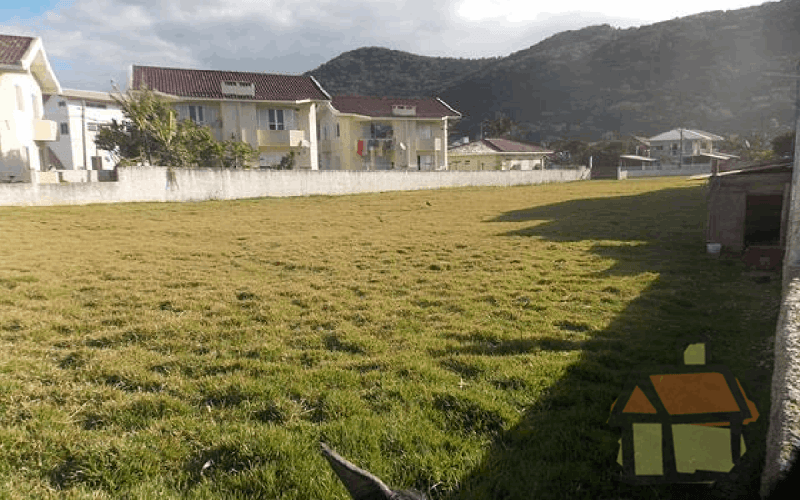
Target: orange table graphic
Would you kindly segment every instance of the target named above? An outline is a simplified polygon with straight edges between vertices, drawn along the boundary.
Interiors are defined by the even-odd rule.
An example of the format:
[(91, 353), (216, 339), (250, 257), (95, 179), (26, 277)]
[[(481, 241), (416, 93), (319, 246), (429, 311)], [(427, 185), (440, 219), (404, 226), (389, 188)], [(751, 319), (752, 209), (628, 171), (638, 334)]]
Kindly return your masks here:
[(754, 403), (748, 399), (741, 385), (727, 367), (705, 365), (705, 344), (692, 344), (684, 350), (684, 366), (660, 367), (641, 374), (628, 383), (620, 396), (612, 405), (608, 424), (622, 430), (618, 460), (623, 469), (621, 480), (633, 483), (712, 483), (726, 476), (740, 460), (746, 449), (741, 427), (757, 420), (759, 414)]

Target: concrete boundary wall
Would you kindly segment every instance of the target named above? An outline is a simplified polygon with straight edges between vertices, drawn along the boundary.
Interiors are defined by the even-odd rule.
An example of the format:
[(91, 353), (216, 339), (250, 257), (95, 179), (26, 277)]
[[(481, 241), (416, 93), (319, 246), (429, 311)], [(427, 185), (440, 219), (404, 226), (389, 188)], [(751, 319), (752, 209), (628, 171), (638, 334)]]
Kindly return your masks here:
[(776, 330), (774, 350), (774, 363), (771, 396), (772, 401), (770, 409), (766, 448), (766, 461), (761, 483), (761, 497), (766, 496), (778, 479), (782, 471), (786, 470), (794, 447), (800, 446), (800, 265), (789, 265), (784, 270), (784, 287), (780, 312)]
[(118, 182), (86, 182), (51, 184), (30, 183), (0, 184), (0, 206), (22, 206), (75, 205), (97, 203), (138, 202), (169, 202), (242, 199), (247, 198), (322, 195), (334, 195), (474, 186), (512, 186), (574, 181), (588, 179), (588, 170), (487, 171), (467, 172), (443, 171), (422, 172), (418, 171), (291, 171), (204, 169), (169, 169), (165, 167), (126, 167), (118, 169)]
[[(799, 107), (796, 118), (795, 155), (793, 168), (782, 284), (783, 284), (782, 300), (774, 342), (774, 362), (769, 420), (769, 427), (766, 439), (766, 458), (761, 480), (761, 497), (766, 496), (778, 481), (782, 473), (789, 467), (794, 448), (800, 450), (800, 153), (800, 112)], [(795, 458), (800, 461), (800, 452)], [(798, 98), (800, 98), (800, 87), (798, 87)]]

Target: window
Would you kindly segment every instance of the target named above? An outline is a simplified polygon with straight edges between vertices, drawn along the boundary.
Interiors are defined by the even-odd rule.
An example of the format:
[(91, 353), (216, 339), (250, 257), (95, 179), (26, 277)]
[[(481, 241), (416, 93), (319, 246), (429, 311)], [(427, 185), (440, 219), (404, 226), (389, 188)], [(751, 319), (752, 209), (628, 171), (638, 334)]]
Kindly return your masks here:
[[(292, 130), (296, 129), (296, 115), (294, 110), (288, 109), (275, 109), (261, 108), (257, 110), (257, 116), (258, 128), (261, 130)], [(321, 135), (321, 127), (318, 122), (318, 126), (316, 127), (318, 140)]]
[(221, 84), (222, 93), (226, 95), (239, 96), (248, 96), (255, 97), (254, 86), (252, 82), (232, 81), (223, 81)]
[(24, 103), (24, 99), (22, 87), (18, 85), (16, 85), (17, 109), (19, 111), (25, 111)]
[(336, 137), (340, 137), (340, 126), (338, 122), (336, 125)]
[(373, 139), (388, 139), (393, 137), (393, 130), (391, 124), (377, 123), (371, 123), (370, 130), (370, 137)]
[(271, 109), (269, 111), (269, 130), (284, 130), (284, 111), (280, 109), (277, 110)]
[(209, 126), (213, 127), (218, 126), (217, 119), (217, 110), (212, 106), (190, 105), (185, 105), (176, 105), (175, 108), (179, 120), (184, 120), (188, 119), (201, 126)]
[(31, 96), (32, 108), (34, 115), (35, 118), (39, 118), (41, 115), (40, 102), (41, 102), (39, 97), (34, 93), (32, 93)]
[(86, 102), (86, 107), (102, 109), (106, 109), (108, 107), (104, 104), (92, 102)]
[(88, 123), (87, 126), (87, 130), (96, 132), (98, 129), (98, 127), (96, 123)]
[(423, 124), (425, 125), (420, 125), (419, 132), (419, 138), (422, 139), (431, 139), (432, 137), (432, 129), (431, 125), (427, 124)]
[[(285, 114), (289, 115), (288, 111), (286, 114), (283, 109), (258, 109), (258, 127), (262, 130), (286, 130)], [(319, 138), (320, 129), (318, 127), (317, 132)]]
[(63, 122), (61, 123), (60, 124), (60, 133), (63, 135), (69, 135), (69, 126), (67, 122)]
[(203, 106), (188, 106), (189, 116), (190, 120), (194, 122), (199, 124), (204, 122), (203, 110)]
[(61, 107), (65, 107), (67, 102), (62, 100), (58, 102), (58, 106)]

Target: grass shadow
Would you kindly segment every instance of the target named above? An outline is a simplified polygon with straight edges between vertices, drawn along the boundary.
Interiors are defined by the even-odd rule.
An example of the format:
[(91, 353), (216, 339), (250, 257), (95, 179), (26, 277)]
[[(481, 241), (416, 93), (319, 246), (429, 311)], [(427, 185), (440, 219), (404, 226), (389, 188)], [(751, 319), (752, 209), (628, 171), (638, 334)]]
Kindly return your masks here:
[[(658, 277), (602, 330), (593, 331), (567, 318), (558, 325), (566, 332), (578, 332), (584, 337), (580, 342), (514, 339), (506, 341), (468, 337), (456, 338), (462, 345), (449, 352), (490, 356), (525, 353), (543, 349), (582, 350), (579, 358), (556, 383), (547, 388), (526, 411), (517, 425), (498, 434), (480, 463), (460, 481), (457, 491), (439, 498), (547, 499), (568, 498), (614, 499), (627, 498), (690, 499), (757, 498), (763, 462), (770, 404), (771, 352), (762, 348), (774, 331), (781, 289), (777, 275), (769, 282), (757, 282), (746, 276), (742, 263), (709, 259), (704, 253), (705, 196), (703, 187), (694, 186), (623, 197), (576, 200), (502, 214), (490, 222), (533, 222), (529, 227), (499, 233), (499, 237), (528, 237), (554, 241), (592, 242), (590, 252), (615, 262), (605, 273), (625, 276), (652, 272)], [(683, 346), (696, 342), (706, 342), (707, 364), (723, 364), (732, 370), (761, 414), (757, 421), (743, 428), (747, 452), (728, 478), (712, 486), (678, 485), (632, 486), (615, 480), (621, 470), (616, 461), (620, 432), (606, 424), (612, 402), (619, 396), (625, 383), (638, 371), (661, 365), (680, 365)]]

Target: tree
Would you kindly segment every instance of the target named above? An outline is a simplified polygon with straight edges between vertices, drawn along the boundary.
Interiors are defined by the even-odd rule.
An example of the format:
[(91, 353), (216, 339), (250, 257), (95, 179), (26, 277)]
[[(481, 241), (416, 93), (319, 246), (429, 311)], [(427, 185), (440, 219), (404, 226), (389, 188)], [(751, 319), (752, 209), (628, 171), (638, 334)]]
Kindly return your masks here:
[(221, 143), (222, 149), (222, 153), (220, 156), (224, 159), (222, 160), (224, 168), (248, 168), (250, 162), (254, 160), (258, 153), (246, 142), (231, 139)]
[(487, 121), (482, 124), (483, 138), (489, 137), (487, 138), (510, 136), (516, 124), (510, 117), (503, 116), (498, 119)]
[[(589, 152), (589, 156), (591, 156), (593, 165), (604, 166), (614, 166), (618, 165), (620, 155), (625, 154), (625, 144), (621, 141), (604, 141), (599, 143), (592, 145)], [(588, 157), (586, 162), (588, 165)]]
[(295, 163), (295, 154), (292, 150), (288, 154), (281, 158), (280, 163), (274, 167), (277, 170), (293, 170)]
[(143, 86), (136, 92), (129, 90), (123, 95), (117, 88), (118, 96), (112, 94), (112, 98), (121, 108), (128, 123), (120, 124), (115, 121), (109, 126), (99, 132), (95, 142), (98, 148), (110, 151), (124, 163), (134, 163), (146, 161), (149, 165), (157, 164), (173, 167), (189, 167), (193, 166), (234, 168), (247, 166), (254, 159), (256, 152), (248, 143), (235, 140), (221, 142), (215, 140), (208, 126), (201, 127), (190, 120), (178, 120), (176, 112), (168, 102)]
[(98, 133), (95, 140), (97, 147), (110, 152), (117, 163), (127, 159), (143, 159), (143, 153), (147, 150), (147, 146), (145, 142), (145, 135), (139, 130), (134, 128), (127, 122), (120, 123), (113, 119), (111, 124), (102, 128)]
[(774, 138), (771, 141), (772, 150), (778, 158), (789, 157), (793, 157), (794, 153), (795, 139), (795, 132), (787, 132)]
[(556, 153), (556, 162), (569, 165), (587, 165), (590, 154), (588, 144), (580, 140), (574, 139), (570, 140), (561, 140), (550, 143), (547, 148)]
[(773, 159), (774, 154), (765, 140), (758, 134), (747, 136), (732, 136), (723, 141), (720, 145), (720, 151), (735, 154), (744, 162), (756, 162), (769, 160)]

